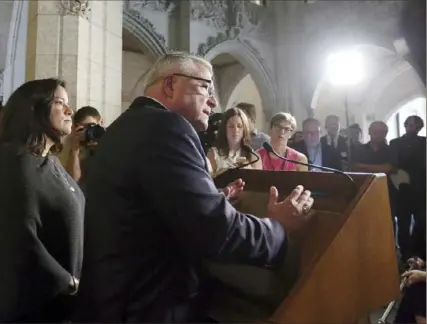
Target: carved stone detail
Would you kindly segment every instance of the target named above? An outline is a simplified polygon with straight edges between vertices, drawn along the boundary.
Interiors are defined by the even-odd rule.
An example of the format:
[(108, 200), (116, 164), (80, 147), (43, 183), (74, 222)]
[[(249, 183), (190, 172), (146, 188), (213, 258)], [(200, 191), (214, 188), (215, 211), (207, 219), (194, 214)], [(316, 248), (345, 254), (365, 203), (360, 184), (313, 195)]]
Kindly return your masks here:
[[(166, 41), (164, 36), (158, 32), (157, 32), (156, 28), (153, 23), (143, 16), (141, 7), (139, 10), (132, 8), (128, 7), (127, 9), (128, 13), (139, 21), (144, 27), (148, 29), (150, 33), (162, 43), (162, 44), (166, 46)], [(131, 2), (135, 2), (137, 1), (133, 1)], [(140, 1), (143, 2), (145, 1)]]
[(192, 20), (197, 21), (202, 21), (208, 25), (220, 29), (226, 29), (229, 27), (228, 16), (228, 0), (204, 0), (202, 1), (191, 1), (191, 7), (190, 16)]
[(87, 15), (90, 10), (90, 5), (89, 0), (60, 0), (60, 7), (61, 15), (71, 15), (78, 16), (88, 19)]
[(169, 12), (168, 13), (172, 11), (176, 5), (173, 0), (126, 0), (126, 2), (125, 6), (130, 10), (135, 10), (141, 12), (143, 9), (146, 10), (165, 12)]
[(205, 43), (199, 44), (198, 53), (202, 56), (213, 47), (226, 40), (234, 39), (238, 37), (261, 39), (265, 42), (273, 42), (272, 24), (272, 20), (268, 18), (267, 12), (266, 8), (252, 3), (248, 1), (234, 0), (205, 0), (201, 1), (194, 1), (191, 5), (191, 18), (197, 21), (201, 21), (220, 30), (216, 37), (208, 37)]
[(234, 28), (226, 32), (222, 32), (218, 33), (216, 37), (212, 37), (212, 36), (208, 37), (206, 42), (201, 44), (199, 44), (197, 52), (198, 55), (203, 56), (211, 49), (217, 45), (225, 41), (238, 38), (240, 34), (240, 29), (238, 28)]

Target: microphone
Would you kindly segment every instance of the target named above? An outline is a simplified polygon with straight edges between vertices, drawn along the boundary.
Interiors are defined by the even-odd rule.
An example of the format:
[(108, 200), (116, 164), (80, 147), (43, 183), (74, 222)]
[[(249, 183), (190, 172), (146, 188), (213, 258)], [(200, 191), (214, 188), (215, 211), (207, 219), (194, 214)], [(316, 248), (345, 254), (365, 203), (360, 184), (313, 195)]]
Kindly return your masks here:
[[(321, 166), (309, 163), (306, 163), (284, 157), (279, 155), (268, 142), (264, 142), (262, 146), (267, 152), (272, 154), (282, 160), (312, 168), (317, 168), (317, 169), (342, 175), (346, 177), (351, 183), (353, 188), (353, 191), (351, 196), (357, 192), (357, 188), (353, 178), (348, 174), (344, 172), (337, 169), (326, 167)], [(319, 196), (321, 196), (320, 193)]]
[(248, 162), (238, 166), (234, 167), (232, 170), (236, 170), (241, 169), (245, 167), (253, 164), (259, 161), (260, 160), (260, 156), (253, 150), (253, 148), (248, 145), (243, 145), (243, 147), (241, 148), (248, 150), (251, 154), (255, 156), (255, 160), (251, 161)]

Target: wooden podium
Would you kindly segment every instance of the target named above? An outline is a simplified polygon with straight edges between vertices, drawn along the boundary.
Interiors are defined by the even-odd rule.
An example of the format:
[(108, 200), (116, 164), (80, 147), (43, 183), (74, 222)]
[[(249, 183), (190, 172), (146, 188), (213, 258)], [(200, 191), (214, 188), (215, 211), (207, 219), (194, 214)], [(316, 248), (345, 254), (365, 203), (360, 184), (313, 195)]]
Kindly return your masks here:
[[(354, 185), (343, 175), (330, 173), (247, 170), (234, 170), (225, 173), (214, 179), (218, 188), (222, 188), (236, 179), (242, 178), (246, 184), (244, 193), (236, 206), (238, 210), (262, 217), (266, 215), (269, 187), (273, 185), (278, 188), (280, 196), (286, 196), (298, 185), (303, 185), (305, 189), (311, 190), (315, 199), (314, 209), (316, 213), (306, 226), (290, 238), (289, 256), (297, 254), (293, 260), (284, 260), (283, 272), (275, 273), (270, 270), (235, 265), (233, 269), (235, 277), (229, 281), (233, 283), (246, 275), (248, 284), (256, 284), (264, 276), (265, 271), (269, 271), (270, 288), (277, 291), (278, 287), (284, 290), (279, 298), (267, 298), (270, 294), (256, 296), (239, 292), (240, 305), (249, 313), (256, 307), (262, 305), (264, 312), (261, 318), (254, 314), (233, 321), (270, 322), (288, 324), (332, 324), (357, 323), (399, 296), (399, 278), (386, 176), (382, 174), (350, 174), (354, 180)], [(218, 291), (215, 303), (232, 304)], [(220, 276), (227, 276), (227, 272), (219, 266)], [(296, 276), (292, 277), (291, 267), (296, 267)], [(292, 285), (279, 285), (292, 279)], [(226, 290), (233, 293), (239, 289)], [(228, 318), (219, 318), (223, 323)]]

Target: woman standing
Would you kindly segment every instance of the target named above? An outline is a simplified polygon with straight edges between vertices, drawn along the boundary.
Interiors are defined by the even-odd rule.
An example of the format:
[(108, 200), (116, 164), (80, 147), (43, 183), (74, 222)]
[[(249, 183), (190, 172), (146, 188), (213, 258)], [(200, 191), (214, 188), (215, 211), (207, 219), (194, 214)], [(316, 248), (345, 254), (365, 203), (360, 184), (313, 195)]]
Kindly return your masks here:
[(60, 322), (66, 320), (71, 310), (70, 296), (77, 292), (82, 260), (83, 234), (84, 197), (78, 186), (52, 154), (61, 151), (63, 137), (70, 134), (72, 125), (72, 111), (68, 104), (68, 98), (64, 82), (54, 79), (43, 79), (26, 82), (13, 93), (3, 109), (0, 118), (0, 316), (0, 322)]
[[(249, 129), (249, 122), (244, 112), (238, 108), (231, 108), (225, 111), (218, 133), (215, 146), (209, 150), (207, 155), (212, 169), (212, 176), (214, 177), (229, 169), (254, 161), (257, 157), (250, 150), (248, 145), (251, 140)], [(248, 168), (257, 169), (262, 169), (261, 161), (258, 161), (246, 167)]]
[[(289, 159), (298, 161), (304, 163), (308, 163), (307, 157), (303, 154), (289, 147), (288, 146), (288, 141), (295, 131), (296, 129), (296, 121), (294, 117), (288, 113), (278, 113), (270, 120), (270, 129), (271, 145), (273, 148), (279, 155)], [(276, 156), (267, 152), (264, 148), (257, 151), (261, 157), (263, 169), (273, 171), (308, 171), (308, 167), (280, 159)]]

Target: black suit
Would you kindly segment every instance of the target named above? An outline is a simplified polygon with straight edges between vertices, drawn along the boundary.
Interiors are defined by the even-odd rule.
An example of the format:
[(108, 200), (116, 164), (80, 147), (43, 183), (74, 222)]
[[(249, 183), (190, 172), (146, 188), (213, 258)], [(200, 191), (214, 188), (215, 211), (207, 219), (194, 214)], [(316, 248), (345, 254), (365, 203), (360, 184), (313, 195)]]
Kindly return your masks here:
[[(397, 193), (397, 207), (396, 214), (398, 221), (398, 240), (404, 260), (416, 253), (420, 253), (419, 247), (424, 247), (423, 255), (425, 252), (425, 245), (416, 243), (425, 241), (426, 211), (426, 137), (420, 136), (413, 136), (406, 134), (401, 137), (390, 141), (390, 148), (394, 151), (397, 156), (398, 168), (407, 172), (410, 179), (410, 184), (401, 184)], [(413, 215), (415, 223), (412, 234), (410, 234), (411, 214)]]
[(343, 169), (347, 170), (348, 168), (348, 150), (347, 139), (344, 137), (340, 135), (338, 136), (337, 141), (335, 147), (331, 146), (328, 142), (327, 135), (321, 138), (321, 142), (322, 146), (326, 146), (333, 150), (337, 152), (340, 157), (342, 166)]
[[(322, 157), (322, 166), (342, 170), (342, 163), (340, 155), (338, 151), (330, 146), (325, 142), (320, 142), (320, 146)], [(316, 163), (310, 160), (310, 157), (308, 153), (307, 147), (304, 141), (300, 141), (292, 145), (294, 149), (303, 154), (307, 157), (309, 163)]]
[(206, 259), (261, 265), (273, 262), (285, 246), (285, 234), (282, 227), (278, 222), (239, 213), (216, 188), (206, 168), (206, 158), (196, 132), (187, 120), (175, 113), (170, 112), (152, 99), (140, 97), (111, 125), (97, 147), (95, 155), (88, 161), (86, 173), (86, 207), (84, 259), (76, 320), (88, 322), (188, 322), (198, 306), (201, 260)]

